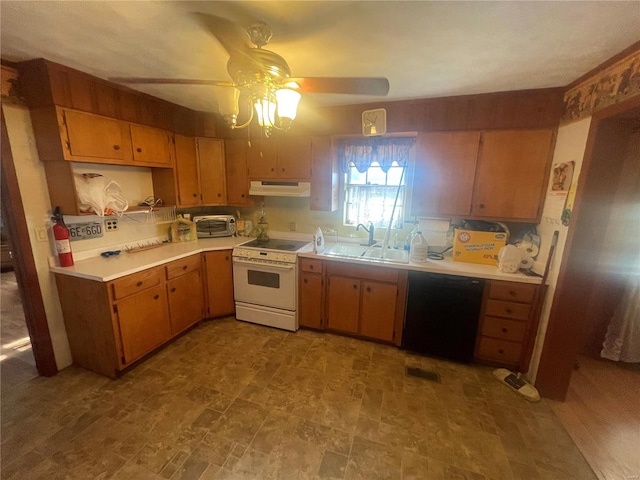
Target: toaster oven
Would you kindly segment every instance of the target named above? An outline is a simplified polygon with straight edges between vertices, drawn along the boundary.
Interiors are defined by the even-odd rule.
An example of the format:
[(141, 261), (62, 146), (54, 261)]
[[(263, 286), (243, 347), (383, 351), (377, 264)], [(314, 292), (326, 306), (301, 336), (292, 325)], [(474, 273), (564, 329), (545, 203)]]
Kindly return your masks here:
[(196, 225), (197, 237), (201, 238), (226, 237), (235, 235), (236, 231), (236, 221), (234, 216), (230, 215), (205, 215), (192, 218)]

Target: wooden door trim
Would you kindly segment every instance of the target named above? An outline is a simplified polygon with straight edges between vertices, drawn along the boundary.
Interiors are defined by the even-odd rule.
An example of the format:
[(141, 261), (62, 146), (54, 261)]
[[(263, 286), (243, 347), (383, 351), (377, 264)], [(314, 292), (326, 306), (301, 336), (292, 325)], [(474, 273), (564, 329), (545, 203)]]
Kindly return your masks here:
[[(584, 292), (579, 291), (581, 283), (571, 276), (571, 270), (576, 262), (572, 255), (576, 257), (580, 254), (578, 241), (574, 243), (575, 233), (581, 223), (581, 207), (587, 200), (586, 188), (589, 180), (593, 181), (589, 176), (596, 160), (598, 135), (605, 126), (605, 122), (609, 122), (640, 117), (640, 95), (614, 105), (597, 112), (593, 115), (580, 175), (581, 179), (578, 185), (563, 255), (560, 266), (557, 284), (550, 312), (546, 336), (536, 378), (536, 386), (544, 397), (563, 401), (567, 393), (574, 365), (581, 343), (581, 317), (571, 311), (572, 298), (584, 298)], [(595, 180), (607, 181), (593, 176)]]
[(1, 121), (1, 186), (2, 214), (9, 232), (10, 246), (13, 253), (13, 262), (27, 326), (29, 333), (37, 370), (40, 375), (49, 376), (55, 375), (58, 371), (53, 350), (48, 324), (40, 287), (33, 253), (29, 239), (29, 233), (24, 210), (6, 127), (4, 114), (2, 110)]

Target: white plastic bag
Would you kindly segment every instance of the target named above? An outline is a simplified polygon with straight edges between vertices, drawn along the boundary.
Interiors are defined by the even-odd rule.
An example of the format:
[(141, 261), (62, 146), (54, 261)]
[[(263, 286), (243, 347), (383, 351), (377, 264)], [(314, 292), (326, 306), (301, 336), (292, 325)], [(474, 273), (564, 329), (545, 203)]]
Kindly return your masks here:
[(498, 256), (498, 268), (501, 272), (508, 273), (516, 273), (520, 267), (521, 257), (521, 253), (519, 249), (513, 245), (506, 245), (500, 249)]
[(120, 215), (128, 209), (128, 202), (124, 196), (121, 187), (117, 182), (107, 180), (103, 175), (92, 173), (87, 174), (76, 175), (76, 188), (80, 205), (80, 210), (84, 212), (92, 212), (101, 217), (114, 214)]

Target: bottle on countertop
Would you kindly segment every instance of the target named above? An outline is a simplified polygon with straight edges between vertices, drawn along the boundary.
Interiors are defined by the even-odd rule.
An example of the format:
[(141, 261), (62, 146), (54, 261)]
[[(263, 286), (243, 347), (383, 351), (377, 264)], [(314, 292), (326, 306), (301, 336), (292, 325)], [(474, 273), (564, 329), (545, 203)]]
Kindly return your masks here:
[(421, 230), (417, 230), (416, 234), (412, 237), (410, 248), (410, 260), (413, 262), (426, 262), (428, 253), (428, 243), (422, 234)]
[(408, 252), (410, 252), (411, 242), (413, 238), (416, 234), (418, 230), (418, 223), (416, 222), (413, 229), (411, 231), (407, 236), (405, 240), (404, 246), (404, 250)]

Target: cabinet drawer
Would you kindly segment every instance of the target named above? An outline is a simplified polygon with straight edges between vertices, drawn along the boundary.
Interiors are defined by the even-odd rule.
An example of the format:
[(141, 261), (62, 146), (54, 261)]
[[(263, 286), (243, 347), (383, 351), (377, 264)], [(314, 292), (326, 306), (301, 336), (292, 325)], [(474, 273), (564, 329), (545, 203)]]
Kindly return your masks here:
[(489, 298), (493, 299), (517, 302), (522, 303), (533, 303), (536, 291), (536, 285), (522, 284), (511, 282), (498, 282), (492, 281), (490, 283)]
[(166, 277), (168, 280), (190, 272), (199, 269), (201, 263), (200, 259), (200, 255), (194, 255), (170, 263), (165, 267), (166, 271)]
[(486, 316), (483, 320), (481, 334), (484, 336), (492, 337), (498, 339), (516, 342), (522, 342), (528, 325), (524, 322), (495, 317)]
[(529, 320), (530, 309), (531, 311), (531, 305), (509, 302), (498, 300), (489, 299), (486, 304), (485, 313), (487, 315), (508, 318), (525, 321)]
[(336, 275), (353, 277), (365, 280), (374, 280), (382, 282), (397, 283), (399, 278), (398, 270), (388, 268), (374, 267), (334, 262), (328, 262), (327, 267), (327, 271), (329, 275)]
[(301, 271), (306, 272), (322, 273), (323, 269), (323, 262), (319, 260), (315, 260), (302, 258), (300, 260), (300, 265)]
[(119, 299), (133, 294), (159, 284), (162, 282), (162, 272), (160, 268), (154, 268), (130, 275), (116, 280), (112, 282), (112, 288), (114, 299)]
[(519, 362), (522, 348), (521, 344), (507, 341), (494, 339), (486, 337), (482, 337), (478, 349), (478, 356), (483, 358), (500, 362), (514, 364)]

